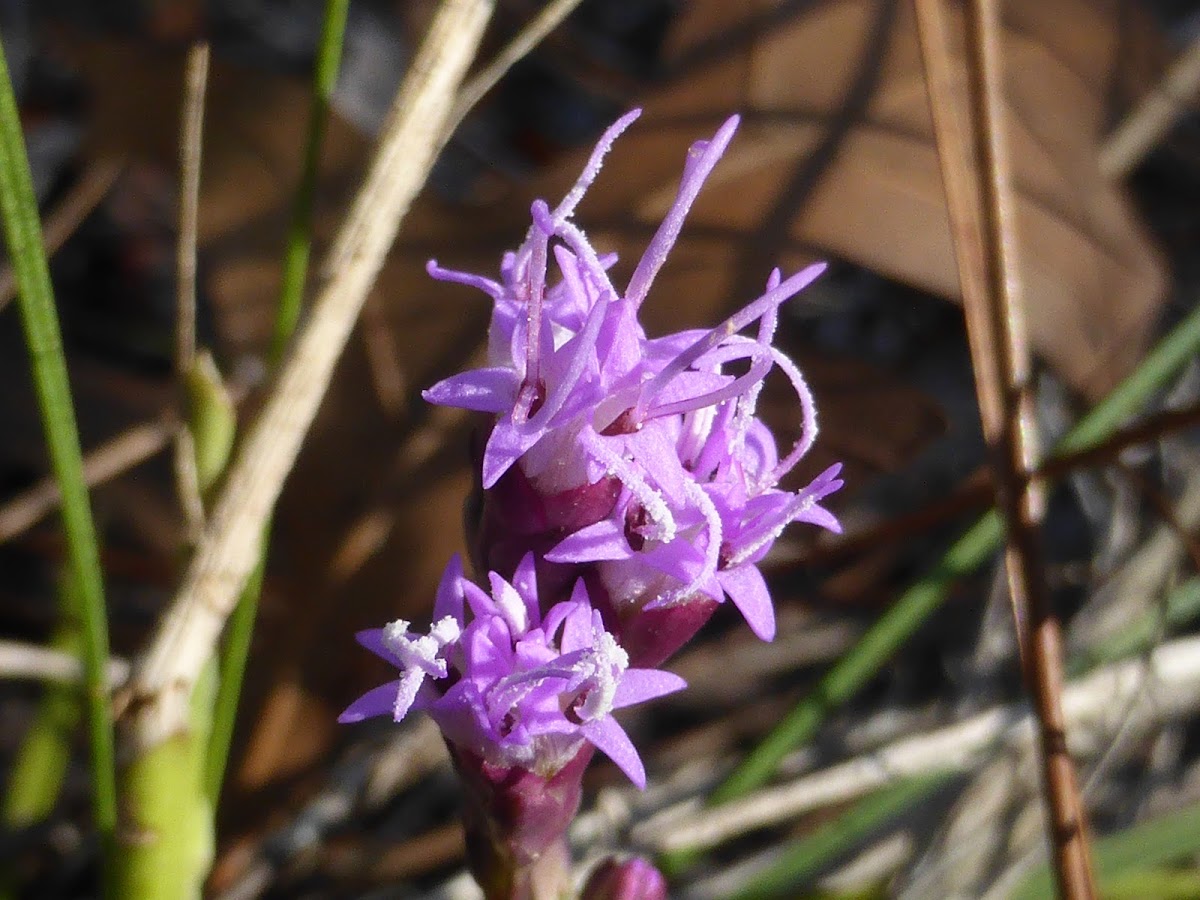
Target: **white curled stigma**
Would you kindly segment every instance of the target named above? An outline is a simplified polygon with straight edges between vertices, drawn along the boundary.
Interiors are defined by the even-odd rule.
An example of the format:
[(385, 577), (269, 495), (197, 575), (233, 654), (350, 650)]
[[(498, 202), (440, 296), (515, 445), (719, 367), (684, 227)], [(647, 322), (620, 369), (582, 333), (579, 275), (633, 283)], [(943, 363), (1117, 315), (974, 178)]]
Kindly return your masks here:
[(393, 707), (393, 719), (398, 722), (406, 715), (416, 698), (418, 692), (427, 677), (437, 679), (444, 678), (448, 675), (447, 661), (440, 656), (444, 648), (458, 641), (461, 635), (461, 626), (458, 620), (451, 616), (447, 616), (432, 625), (428, 635), (411, 637), (409, 630), (410, 622), (401, 619), (388, 624), (383, 631), (382, 640), (383, 646), (395, 655), (403, 668), (399, 689)]
[(620, 135), (641, 115), (641, 109), (634, 109), (624, 115), (606, 130), (593, 150), (588, 161), (574, 185), (553, 212), (554, 219), (561, 221), (565, 220), (571, 216), (578, 204), (597, 176), (602, 167), (604, 158)]
[(802, 374), (794, 362), (777, 348), (770, 347), (775, 363), (785, 374), (795, 390), (801, 406), (801, 432), (792, 449), (763, 480), (760, 484), (760, 491), (772, 487), (797, 464), (802, 457), (811, 449), (818, 435), (818, 426), (815, 399)]
[(597, 622), (593, 622), (593, 645), (573, 667), (577, 677), (572, 680), (570, 690), (577, 692), (572, 708), (582, 722), (594, 721), (605, 717), (613, 711), (617, 687), (629, 663), (628, 655), (619, 645), (614, 637)]
[(646, 539), (667, 542), (673, 540), (677, 533), (677, 525), (668, 505), (660, 492), (652, 488), (633, 463), (608, 448), (603, 439), (590, 428), (586, 427), (580, 431), (585, 447), (605, 469), (606, 473), (617, 478), (630, 492), (633, 497), (645, 510), (651, 526), (643, 535)]
[(708, 533), (704, 562), (700, 571), (690, 582), (681, 588), (662, 594), (649, 603), (646, 608), (660, 608), (672, 606), (684, 601), (698, 591), (710, 579), (716, 574), (719, 565), (721, 544), (723, 539), (723, 526), (719, 513), (711, 499), (703, 489), (688, 477), (685, 481), (685, 489), (689, 500), (696, 504), (705, 521)]

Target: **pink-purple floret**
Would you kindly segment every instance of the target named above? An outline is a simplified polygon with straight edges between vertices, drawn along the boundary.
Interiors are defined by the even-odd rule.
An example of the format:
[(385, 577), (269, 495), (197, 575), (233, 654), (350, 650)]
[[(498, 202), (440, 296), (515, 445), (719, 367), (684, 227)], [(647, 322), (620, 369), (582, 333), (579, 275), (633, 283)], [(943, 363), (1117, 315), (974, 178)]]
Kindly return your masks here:
[(433, 623), (428, 634), (413, 633), (403, 621), (358, 633), (358, 642), (401, 670), (403, 677), (364, 694), (338, 718), (345, 724), (388, 713), (398, 722), (411, 712), (424, 711), (435, 721), (448, 741), (496, 766), (524, 768), (550, 777), (578, 752), (584, 739), (609, 756), (639, 788), (645, 785), (645, 772), (635, 748), (611, 712), (682, 689), (686, 685), (678, 676), (658, 670), (629, 668), (628, 657), (602, 625), (580, 581), (569, 599), (555, 604), (541, 615), (532, 554), (520, 563), (511, 583), (492, 572), (490, 593), (465, 578), (457, 555), (448, 566), (439, 588)]

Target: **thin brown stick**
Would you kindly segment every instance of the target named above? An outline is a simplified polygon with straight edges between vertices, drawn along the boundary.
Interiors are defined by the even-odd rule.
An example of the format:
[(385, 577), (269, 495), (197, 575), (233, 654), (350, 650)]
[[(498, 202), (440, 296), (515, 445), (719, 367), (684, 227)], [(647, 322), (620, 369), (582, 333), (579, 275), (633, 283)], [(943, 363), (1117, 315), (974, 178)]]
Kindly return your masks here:
[[(175, 368), (177, 393), (181, 404), (187, 406), (186, 380), (196, 359), (196, 290), (198, 218), (204, 108), (210, 56), (208, 43), (200, 42), (191, 47), (187, 60), (180, 134), (180, 175), (178, 233), (176, 249), (176, 324)], [(197, 538), (203, 525), (204, 511), (196, 465), (194, 440), (185, 413), (183, 425), (176, 435), (174, 462), (176, 489), (190, 542)]]
[[(930, 530), (961, 514), (990, 505), (995, 492), (995, 483), (986, 469), (974, 472), (952, 493), (916, 510), (820, 544), (801, 553), (795, 564), (801, 567), (836, 565), (883, 546), (911, 539), (913, 535)], [(1119, 431), (1097, 445), (1049, 459), (1037, 471), (1037, 477), (1047, 481), (1053, 481), (1084, 469), (1103, 466), (1119, 465), (1118, 454), (1124, 450), (1164, 438), (1174, 432), (1200, 425), (1200, 403), (1182, 409), (1159, 411), (1142, 422)]]
[[(1095, 897), (1085, 819), (1072, 759), (1067, 748), (1062, 703), (1062, 633), (1046, 592), (1038, 537), (1045, 506), (1042, 482), (1035, 477), (1037, 445), (1030, 374), (1030, 356), (1018, 293), (1013, 232), (1014, 209), (1009, 162), (1003, 138), (1000, 23), (996, 0), (970, 0), (966, 6), (969, 145), (956, 123), (953, 68), (940, 0), (914, 0), (935, 130), (952, 227), (984, 431), (992, 451), (998, 503), (1006, 521), (1008, 581), (1027, 684), (1038, 719), (1051, 842), (1060, 894), (1072, 900)], [(970, 188), (970, 162), (975, 161), (975, 188)]]
[[(124, 167), (124, 162), (117, 160), (105, 160), (91, 164), (79, 180), (73, 185), (62, 201), (46, 218), (43, 226), (42, 237), (47, 256), (53, 255), (105, 197)], [(5, 264), (0, 270), (0, 311), (16, 296), (16, 284), (12, 268)]]
[[(160, 420), (141, 423), (127, 430), (88, 453), (83, 462), (84, 478), (89, 488), (93, 488), (129, 470), (153, 456), (165, 447), (177, 428), (174, 420), (164, 415)], [(61, 501), (61, 495), (54, 477), (47, 477), (0, 507), (0, 544), (21, 534), (55, 509)]]
[(442, 141), (442, 128), (466, 68), (473, 57), (493, 7), (491, 0), (443, 0), (397, 94), (366, 177), (322, 266), (322, 283), (308, 319), (296, 338), (271, 392), (235, 454), (177, 595), (135, 670), (123, 720), (125, 751), (132, 754), (157, 745), (186, 726), (188, 703), (193, 686), (260, 555), (263, 529), (316, 413), (357, 316), (412, 201), (424, 182)]

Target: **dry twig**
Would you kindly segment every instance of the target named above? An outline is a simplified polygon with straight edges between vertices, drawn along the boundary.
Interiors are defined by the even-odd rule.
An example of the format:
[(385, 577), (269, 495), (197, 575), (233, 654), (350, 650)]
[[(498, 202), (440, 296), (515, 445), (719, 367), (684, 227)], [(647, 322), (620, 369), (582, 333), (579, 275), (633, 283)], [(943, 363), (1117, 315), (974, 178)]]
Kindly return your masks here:
[[(180, 176), (178, 230), (176, 253), (176, 334), (175, 367), (177, 393), (183, 408), (187, 406), (186, 380), (196, 359), (196, 298), (197, 236), (204, 108), (210, 53), (207, 43), (197, 43), (191, 49), (187, 61), (180, 140)], [(194, 437), (184, 415), (184, 425), (176, 434), (174, 461), (176, 488), (189, 540), (195, 540), (203, 526), (204, 514), (196, 462)]]
[[(633, 828), (633, 842), (646, 851), (662, 852), (709, 847), (752, 830), (787, 822), (806, 812), (851, 800), (909, 777), (941, 772), (970, 771), (997, 748), (1029, 748), (1040, 725), (1026, 702), (988, 709), (962, 722), (901, 740), (833, 766), (780, 784), (715, 809), (700, 809), (694, 800), (663, 811)], [(1195, 711), (1200, 701), (1200, 638), (1189, 637), (1159, 646), (1147, 662), (1139, 658), (1108, 666), (1068, 686), (1062, 697), (1076, 750), (1095, 752), (1106, 747), (1114, 729), (1160, 721)]]
[(283, 365), (273, 389), (232, 462), (177, 595), (136, 668), (124, 721), (127, 750), (155, 746), (183, 727), (192, 688), (260, 554), (263, 525), (273, 507), (327, 387), (336, 362), (407, 209), (424, 182), (437, 151), (458, 84), (477, 47), (493, 5), (489, 0), (444, 0), (394, 102), (366, 178), (334, 242), (322, 269), (322, 284), (308, 320)]
[(500, 52), (495, 58), (462, 85), (446, 123), (444, 137), (446, 141), (469, 112), (499, 81), (513, 65), (526, 55), (576, 8), (582, 0), (551, 0)]
[(1112, 178), (1120, 178), (1134, 168), (1187, 110), (1192, 99), (1200, 88), (1200, 35), (1197, 35), (1188, 48), (1172, 65), (1159, 83), (1120, 124), (1100, 148), (1099, 159), (1100, 171)]
[(1045, 589), (1038, 540), (1045, 505), (1041, 483), (1034, 478), (1038, 455), (1028, 348), (1016, 276), (1011, 177), (1003, 133), (999, 12), (995, 0), (974, 0), (966, 4), (969, 144), (957, 122), (961, 117), (941, 0), (914, 0), (935, 132), (946, 192), (984, 432), (993, 453), (999, 506), (1004, 515), (1008, 540), (1006, 559), (1010, 594), (1027, 682), (1041, 725), (1044, 783), (1060, 891), (1068, 898), (1095, 897), (1084, 812), (1066, 739), (1062, 705), (1062, 634)]
[[(134, 426), (93, 450), (83, 460), (84, 478), (89, 488), (93, 488), (144, 462), (166, 446), (177, 427), (173, 419), (165, 414), (162, 418)], [(61, 494), (54, 477), (47, 477), (0, 507), (0, 543), (10, 540), (22, 533), (56, 508), (61, 500)]]
[[(0, 678), (21, 678), (60, 682), (79, 683), (83, 676), (82, 665), (78, 656), (48, 647), (11, 640), (0, 640)], [(107, 669), (110, 686), (118, 686), (127, 679), (130, 667), (128, 661), (115, 656), (110, 656)]]

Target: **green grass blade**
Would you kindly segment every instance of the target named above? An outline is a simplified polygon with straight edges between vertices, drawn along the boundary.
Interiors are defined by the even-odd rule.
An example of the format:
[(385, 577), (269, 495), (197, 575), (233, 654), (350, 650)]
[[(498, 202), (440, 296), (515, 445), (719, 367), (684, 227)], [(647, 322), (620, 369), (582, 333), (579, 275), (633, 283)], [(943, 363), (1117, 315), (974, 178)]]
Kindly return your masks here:
[(786, 847), (780, 859), (737, 892), (738, 900), (757, 900), (798, 896), (798, 889), (815, 876), (839, 855), (947, 783), (951, 776), (935, 775), (905, 780), (861, 799), (834, 820), (820, 826), (812, 834)]
[(1150, 869), (1146, 870), (1131, 870), (1104, 880), (1102, 887), (1104, 900), (1145, 900), (1150, 897), (1156, 900), (1196, 900), (1200, 895), (1200, 872), (1193, 870), (1172, 870)]
[(1182, 582), (1169, 592), (1160, 609), (1148, 610), (1118, 633), (1099, 645), (1081, 653), (1068, 663), (1068, 674), (1073, 677), (1098, 666), (1114, 662), (1149, 651), (1158, 643), (1164, 629), (1176, 629), (1186, 626), (1200, 616), (1200, 577), (1193, 577)]
[[(1195, 804), (1093, 841), (1093, 853), (1099, 885), (1103, 894), (1110, 896), (1110, 883), (1116, 882), (1127, 889), (1135, 878), (1148, 876), (1151, 871), (1170, 862), (1192, 856), (1200, 851), (1200, 804)], [(1012, 900), (1030, 900), (1054, 897), (1054, 884), (1048, 864), (1043, 864), (1023, 880), (1012, 896)], [(1144, 891), (1139, 896), (1158, 897), (1156, 893)]]
[[(279, 302), (268, 359), (271, 368), (275, 368), (281, 360), (299, 319), (311, 253), (313, 204), (321, 148), (331, 100), (340, 64), (349, 0), (327, 0), (313, 80), (313, 89), (302, 171), (288, 232)], [(205, 787), (214, 808), (218, 801), (224, 778), (258, 606), (269, 543), (269, 523), (262, 543), (263, 554), (253, 575), (247, 584), (230, 619), (227, 638), (221, 652), (219, 685), (206, 764)]]
[(68, 571), (79, 596), (83, 646), (84, 680), (92, 770), (92, 811), (104, 853), (108, 853), (116, 819), (113, 729), (106, 679), (106, 665), (109, 653), (107, 621), (98, 548), (82, 466), (79, 440), (51, 283), (41, 237), (41, 229), (18, 112), (5, 57), (0, 48), (0, 216), (18, 289), (18, 302), (53, 472), (62, 496), (62, 512), (68, 559)]
[[(1003, 530), (1000, 516), (994, 510), (986, 514), (949, 548), (936, 570), (911, 587), (822, 678), (814, 691), (792, 711), (711, 796), (714, 804), (734, 799), (764, 784), (791, 750), (811, 740), (831, 709), (853, 697), (908, 638), (938, 609), (955, 581), (979, 567), (1002, 546)], [(1054, 449), (1065, 454), (1090, 447), (1112, 434), (1120, 425), (1137, 412), (1164, 383), (1200, 350), (1200, 307), (1196, 308), (1151, 350), (1140, 366), (1079, 422)]]
[(247, 664), (265, 568), (265, 552), (246, 585), (230, 619), (227, 638), (220, 655), (218, 687), (205, 762), (204, 789), (213, 809), (217, 808), (224, 781), (236, 720), (241, 687)]
[(349, 0), (327, 0), (313, 79), (313, 89), (302, 171), (288, 232), (280, 297), (269, 356), (272, 369), (278, 364), (294, 332), (300, 313), (307, 277), (312, 241), (313, 203), (321, 149), (328, 119), (328, 112), (339, 71)]

